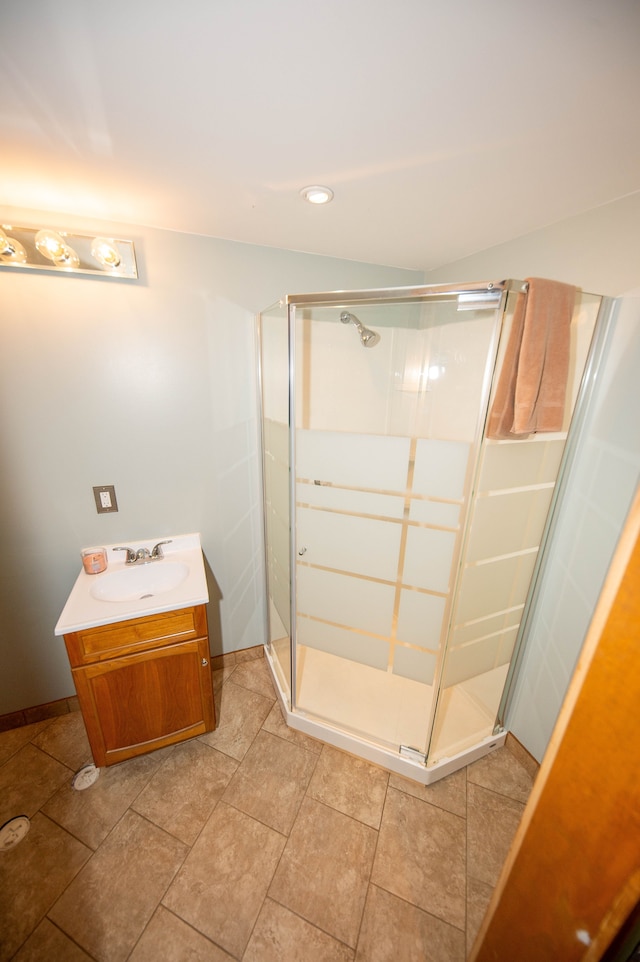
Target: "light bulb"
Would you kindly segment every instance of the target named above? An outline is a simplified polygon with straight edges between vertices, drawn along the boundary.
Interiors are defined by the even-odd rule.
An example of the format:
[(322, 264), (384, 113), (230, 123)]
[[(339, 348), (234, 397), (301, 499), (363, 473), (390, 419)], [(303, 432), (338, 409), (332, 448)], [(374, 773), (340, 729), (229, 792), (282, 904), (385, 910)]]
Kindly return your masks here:
[(56, 266), (65, 267), (78, 267), (80, 262), (77, 253), (65, 243), (61, 235), (52, 230), (47, 229), (38, 231), (35, 237), (35, 241), (36, 247), (41, 254), (53, 261)]
[(120, 253), (114, 240), (109, 239), (102, 237), (96, 237), (93, 241), (91, 247), (91, 254), (99, 263), (108, 268), (114, 268), (119, 266), (121, 262), (121, 258)]
[(334, 193), (330, 188), (319, 185), (312, 185), (302, 189), (300, 193), (303, 198), (310, 203), (315, 204), (324, 204), (328, 203), (333, 199)]
[(0, 229), (0, 260), (10, 263), (26, 263), (27, 259), (27, 255), (24, 246), (13, 238), (8, 238), (4, 230)]

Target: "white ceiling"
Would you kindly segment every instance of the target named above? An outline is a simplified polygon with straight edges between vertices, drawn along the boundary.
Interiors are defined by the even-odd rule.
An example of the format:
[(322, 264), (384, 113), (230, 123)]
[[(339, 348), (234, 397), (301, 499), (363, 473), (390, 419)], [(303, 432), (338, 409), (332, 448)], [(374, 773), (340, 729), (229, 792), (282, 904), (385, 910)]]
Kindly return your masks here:
[[(15, 0), (3, 0), (0, 15), (0, 203), (122, 221), (352, 259), (428, 270), (640, 190), (640, 0), (179, 0)], [(299, 189), (314, 182), (332, 186), (336, 199), (320, 209), (301, 201)]]

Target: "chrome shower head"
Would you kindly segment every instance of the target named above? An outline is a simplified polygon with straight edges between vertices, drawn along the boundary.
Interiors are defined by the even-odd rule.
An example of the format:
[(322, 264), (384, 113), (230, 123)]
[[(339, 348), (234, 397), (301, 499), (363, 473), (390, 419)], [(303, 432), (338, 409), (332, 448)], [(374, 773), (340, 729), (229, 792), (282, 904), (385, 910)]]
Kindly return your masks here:
[(365, 328), (356, 316), (344, 310), (340, 316), (340, 321), (344, 324), (353, 323), (358, 331), (362, 345), (365, 347), (374, 347), (380, 340), (380, 335), (376, 332)]

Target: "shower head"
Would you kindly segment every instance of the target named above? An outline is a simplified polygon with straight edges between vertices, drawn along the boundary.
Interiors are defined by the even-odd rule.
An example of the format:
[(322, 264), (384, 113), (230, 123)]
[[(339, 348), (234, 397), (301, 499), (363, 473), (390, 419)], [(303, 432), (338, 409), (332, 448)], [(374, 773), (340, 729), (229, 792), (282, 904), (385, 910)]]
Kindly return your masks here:
[(356, 316), (346, 311), (340, 314), (340, 319), (343, 324), (353, 323), (358, 331), (362, 345), (365, 347), (374, 347), (380, 340), (380, 335), (376, 332), (365, 328)]

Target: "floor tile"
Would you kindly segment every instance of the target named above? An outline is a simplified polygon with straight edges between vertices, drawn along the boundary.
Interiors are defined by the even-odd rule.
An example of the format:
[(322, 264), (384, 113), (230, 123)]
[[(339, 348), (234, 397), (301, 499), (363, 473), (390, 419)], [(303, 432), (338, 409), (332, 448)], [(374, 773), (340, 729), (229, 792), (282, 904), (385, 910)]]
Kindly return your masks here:
[(159, 906), (129, 958), (128, 962), (234, 962), (233, 957), (165, 908)]
[(380, 825), (389, 777), (388, 772), (364, 760), (341, 751), (329, 745), (325, 745), (321, 754), (308, 790), (309, 796), (330, 806), (377, 829)]
[(260, 914), (247, 949), (243, 957), (243, 962), (301, 962), (302, 958), (306, 962), (353, 962), (354, 956), (353, 950), (277, 903), (267, 898)]
[(81, 712), (74, 712), (60, 716), (52, 721), (45, 729), (32, 740), (33, 744), (62, 763), (75, 772), (85, 764), (94, 763)]
[(466, 817), (466, 771), (463, 769), (437, 781), (430, 785), (424, 785), (396, 774), (392, 773), (389, 780), (390, 786), (436, 806), (463, 817)]
[(466, 937), (467, 953), (469, 953), (472, 947), (485, 915), (495, 887), (473, 878), (468, 878), (467, 883), (467, 933)]
[(165, 906), (232, 955), (240, 958), (248, 942), (285, 843), (286, 837), (220, 801), (192, 849), (184, 865), (162, 901)]
[(469, 782), (468, 787), (468, 808), (467, 821), (468, 843), (468, 862), (467, 869), (469, 876), (492, 886), (496, 884), (503, 864), (524, 810), (524, 804)]
[(0, 825), (15, 816), (26, 815), (30, 817), (35, 814), (50, 797), (66, 782), (70, 782), (74, 772), (31, 744), (26, 744), (0, 768)]
[(237, 664), (233, 672), (231, 680), (233, 683), (257, 692), (273, 700), (276, 696), (275, 690), (271, 675), (264, 658), (259, 658), (252, 660), (244, 661)]
[(387, 794), (371, 881), (383, 888), (456, 927), (463, 928), (465, 923), (465, 820), (455, 815), (407, 794), (390, 788)]
[(375, 850), (376, 832), (370, 827), (306, 796), (303, 802), (269, 892), (272, 898), (351, 947), (355, 947)]
[(232, 779), (224, 795), (225, 801), (284, 835), (289, 833), (318, 760), (318, 756), (265, 731), (260, 731)]
[(5, 763), (25, 745), (29, 742), (40, 732), (44, 730), (47, 726), (51, 724), (51, 719), (38, 722), (13, 729), (0, 733), (0, 766)]
[(242, 760), (273, 706), (273, 700), (246, 688), (236, 685), (230, 680), (224, 685), (216, 702), (217, 728), (212, 732), (199, 736), (200, 740), (222, 752), (238, 760)]
[(355, 962), (465, 962), (465, 941), (464, 932), (372, 884), (369, 890)]
[(252, 647), (240, 650), (235, 652), (236, 660), (236, 664), (239, 664), (250, 661), (264, 659), (264, 649), (262, 645)]
[(153, 914), (159, 901), (188, 853), (185, 845), (133, 812), (127, 812), (100, 848), (87, 863), (48, 914), (51, 920), (88, 952), (103, 962), (124, 962)]
[(93, 849), (97, 849), (114, 826), (150, 780), (163, 761), (175, 748), (168, 748), (101, 769), (97, 782), (82, 791), (75, 790), (69, 779), (43, 807), (44, 813), (75, 835)]
[(45, 918), (14, 957), (13, 962), (66, 962), (92, 962), (91, 958), (78, 946), (47, 919)]
[(228, 679), (234, 671), (235, 665), (226, 667), (222, 667), (219, 669), (212, 669), (212, 679), (214, 691), (217, 694), (223, 685)]
[(526, 803), (533, 785), (533, 778), (508, 749), (500, 748), (467, 767), (467, 780), (497, 793), (513, 798), (522, 803)]
[(263, 725), (263, 729), (284, 739), (292, 742), (316, 754), (320, 754), (323, 748), (324, 743), (317, 739), (307, 735), (288, 726), (283, 715), (279, 702), (275, 702), (268, 716)]
[(236, 761), (197, 740), (191, 740), (176, 746), (150, 780), (132, 805), (133, 809), (191, 847), (224, 791), (238, 765)]
[(0, 958), (3, 962), (12, 957), (45, 915), (48, 909), (74, 878), (92, 854), (89, 849), (43, 815), (37, 812), (31, 820), (30, 831), (16, 847), (2, 853), (0, 857), (0, 930)]

